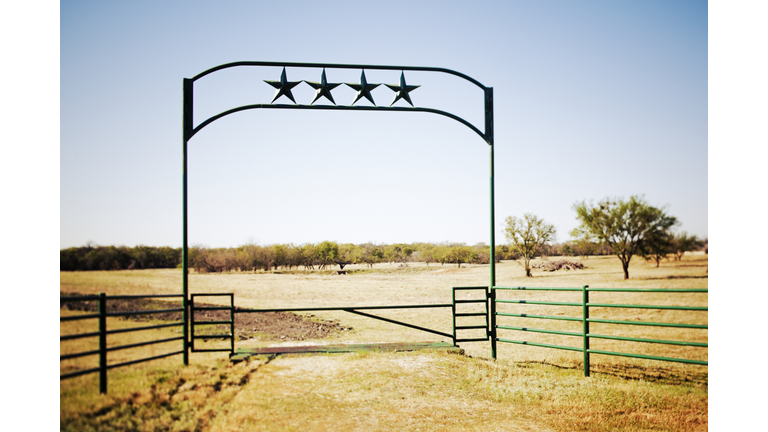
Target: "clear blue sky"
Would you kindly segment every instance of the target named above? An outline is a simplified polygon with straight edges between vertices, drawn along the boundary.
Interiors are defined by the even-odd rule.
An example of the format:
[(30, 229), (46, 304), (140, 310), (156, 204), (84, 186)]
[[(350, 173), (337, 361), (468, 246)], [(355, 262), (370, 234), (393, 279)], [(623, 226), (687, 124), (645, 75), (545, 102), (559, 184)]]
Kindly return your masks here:
[[(673, 1), (564, 1), (306, 2), (82, 1), (61, 3), (60, 248), (82, 246), (89, 240), (101, 245), (181, 245), (181, 80), (222, 63), (244, 60), (434, 66), (461, 71), (494, 88), (496, 145), (496, 243), (501, 243), (504, 218), (530, 212), (554, 224), (561, 242), (577, 224), (572, 206), (576, 201), (642, 194), (651, 205), (663, 206), (682, 223), (677, 229), (708, 237), (708, 13), (706, 1)], [(189, 243), (228, 248), (252, 241), (262, 244), (320, 242), (489, 242), (488, 147), (478, 136), (461, 124), (434, 114), (260, 110), (239, 113), (213, 123), (190, 141)], [(279, 68), (247, 68), (212, 75), (196, 82), (196, 123), (229, 107), (270, 101), (275, 90), (261, 80), (279, 80)], [(411, 93), (414, 103), (454, 112), (482, 128), (482, 92), (457, 80), (428, 74), (406, 73), (408, 83), (422, 86)], [(359, 82), (359, 71), (327, 70), (329, 82)], [(288, 79), (319, 81), (321, 70), (288, 68)], [(369, 72), (368, 81), (398, 84), (399, 72)], [(344, 85), (333, 91), (337, 103), (349, 105), (355, 93)], [(299, 103), (310, 103), (314, 90), (302, 82), (294, 91)], [(390, 104), (394, 92), (382, 86), (373, 92), (378, 105)]]

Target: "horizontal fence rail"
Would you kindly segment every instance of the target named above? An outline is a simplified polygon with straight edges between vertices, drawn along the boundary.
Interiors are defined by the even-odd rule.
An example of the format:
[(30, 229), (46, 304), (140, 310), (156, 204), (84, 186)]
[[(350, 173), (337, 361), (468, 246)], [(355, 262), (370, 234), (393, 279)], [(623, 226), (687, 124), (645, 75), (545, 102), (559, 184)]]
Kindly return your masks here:
[[(696, 306), (596, 303), (589, 302), (589, 292), (616, 293), (708, 293), (708, 289), (678, 289), (644, 288), (633, 289), (623, 288), (590, 288), (586, 286), (579, 288), (513, 287), (493, 286), (491, 306), (493, 318), (491, 332), (493, 342), (500, 342), (582, 352), (584, 357), (584, 376), (590, 376), (590, 354), (596, 354), (702, 365), (708, 365), (707, 361), (590, 349), (590, 339), (600, 339), (708, 348), (708, 343), (594, 334), (590, 332), (589, 324), (593, 323), (623, 325), (697, 329), (708, 330), (708, 325), (700, 324), (615, 320), (590, 318), (590, 308), (648, 309), (682, 311), (699, 311), (708, 312), (708, 307)], [(562, 302), (519, 300), (496, 299), (496, 291), (543, 291), (582, 292), (582, 302)], [(582, 332), (552, 330), (495, 324), (497, 317), (506, 317), (529, 318), (545, 320), (560, 320), (582, 322)], [(581, 317), (575, 316), (566, 317), (560, 316), (536, 315), (522, 313), (496, 312), (496, 304), (536, 305), (578, 307), (582, 309)], [(563, 336), (578, 337), (582, 339), (582, 348), (517, 340), (498, 337), (497, 330), (552, 334)]]
[[(107, 330), (106, 318), (111, 317), (121, 317), (170, 312), (183, 312), (182, 308), (119, 312), (107, 313), (107, 301), (112, 300), (164, 298), (183, 298), (183, 294), (175, 295), (127, 295), (107, 296), (104, 292), (98, 295), (76, 296), (66, 296), (60, 297), (60, 303), (79, 301), (97, 301), (99, 313), (60, 317), (60, 322), (66, 322), (99, 318), (98, 331), (60, 336), (60, 342), (86, 338), (98, 337), (99, 343), (99, 349), (60, 355), (60, 361), (95, 355), (99, 355), (99, 367), (80, 370), (60, 375), (60, 380), (67, 379), (98, 372), (100, 392), (105, 394), (107, 390), (107, 370), (149, 361), (184, 353), (184, 337), (182, 336), (111, 347), (107, 347), (107, 335), (183, 326), (183, 321), (166, 324)], [(107, 363), (107, 353), (115, 351), (150, 345), (172, 342), (182, 341), (182, 350), (151, 357), (138, 359), (111, 365)]]

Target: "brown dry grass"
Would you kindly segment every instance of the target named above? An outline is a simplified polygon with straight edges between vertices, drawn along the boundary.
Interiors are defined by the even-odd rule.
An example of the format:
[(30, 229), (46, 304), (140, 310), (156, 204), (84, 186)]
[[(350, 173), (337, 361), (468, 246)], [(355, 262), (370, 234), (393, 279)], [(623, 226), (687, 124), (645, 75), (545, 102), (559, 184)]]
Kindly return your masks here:
[[(280, 357), (262, 367), (263, 360), (242, 367), (255, 369), (247, 373), (219, 362), (224, 355), (192, 354), (192, 367), (180, 367), (180, 357), (110, 371), (110, 396), (99, 396), (95, 375), (65, 381), (61, 383), (62, 426), (80, 428), (101, 424), (97, 413), (109, 413), (117, 419), (153, 413), (167, 423), (145, 423), (144, 430), (163, 430), (163, 425), (184, 425), (201, 430), (480, 430), (707, 430), (707, 367), (592, 355), (593, 378), (582, 378), (580, 353), (499, 343), (498, 361), (490, 362), (489, 343), (469, 343), (461, 345), (471, 357), (430, 353)], [(284, 274), (191, 274), (190, 292), (234, 292), (237, 306), (253, 308), (405, 304), (418, 303), (450, 303), (452, 286), (488, 285), (488, 266), (433, 266), (420, 272), (393, 267), (391, 272), (346, 275)], [(630, 267), (631, 280), (623, 281), (620, 264), (615, 257), (589, 257), (585, 271), (534, 272), (535, 277), (527, 280), (520, 265), (506, 262), (497, 266), (497, 286), (598, 287), (707, 288), (707, 256), (686, 254), (682, 262), (662, 262), (660, 269), (637, 259)], [(181, 275), (179, 270), (61, 273), (61, 292), (125, 294), (180, 293)], [(356, 330), (332, 340), (320, 340), (307, 343), (337, 343), (441, 340), (441, 337), (341, 312), (316, 314), (326, 319), (337, 319)], [(198, 382), (198, 388), (225, 369), (223, 383), (248, 375), (247, 384), (227, 387), (231, 393), (214, 392), (204, 398), (196, 396), (163, 405), (161, 392), (180, 393), (179, 377), (189, 375), (185, 382)], [(595, 310), (592, 317), (707, 324), (707, 313), (607, 309)], [(707, 294), (591, 294), (592, 302), (707, 305)], [(706, 360), (707, 349), (593, 340), (592, 348)], [(707, 341), (707, 331), (618, 326), (592, 324), (592, 333), (618, 333), (650, 338)], [(450, 333), (451, 321), (448, 310), (381, 311), (381, 315)], [(580, 301), (580, 293), (502, 292), (502, 298)], [(578, 347), (580, 339), (509, 331), (504, 337)], [(509, 317), (502, 324), (578, 331), (580, 324), (556, 321), (528, 320), (522, 324)], [(531, 305), (503, 305), (507, 310), (526, 308), (523, 313), (580, 316), (579, 308), (544, 308)], [(128, 402), (145, 410), (122, 411), (111, 408)], [(117, 319), (110, 326), (125, 325)], [(247, 341), (254, 346), (268, 342)]]

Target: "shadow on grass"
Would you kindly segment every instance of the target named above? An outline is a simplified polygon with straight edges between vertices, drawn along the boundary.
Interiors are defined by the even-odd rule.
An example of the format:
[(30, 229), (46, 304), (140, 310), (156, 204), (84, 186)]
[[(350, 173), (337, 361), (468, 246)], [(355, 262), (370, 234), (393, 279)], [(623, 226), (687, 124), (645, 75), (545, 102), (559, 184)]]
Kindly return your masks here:
[[(171, 374), (154, 381), (148, 388), (137, 389), (128, 395), (120, 397), (110, 397), (104, 405), (89, 412), (84, 412), (59, 418), (61, 430), (69, 431), (94, 430), (117, 431), (154, 430), (170, 430), (171, 425), (180, 426), (176, 422), (182, 420), (181, 430), (205, 430), (219, 413), (210, 408), (225, 404), (232, 400), (260, 369), (274, 360), (276, 356), (263, 356), (260, 363), (242, 368), (235, 372), (228, 366), (224, 368), (212, 367), (186, 379), (178, 374)], [(239, 375), (232, 379), (230, 375)]]
[(708, 279), (708, 275), (694, 276), (685, 276), (669, 275), (671, 276), (661, 277), (645, 277), (635, 278), (633, 279), (640, 280), (658, 280), (681, 279)]
[[(645, 381), (654, 382), (671, 385), (695, 385), (708, 386), (708, 372), (702, 372), (682, 371), (661, 367), (645, 367), (633, 365), (592, 365), (590, 369), (590, 375), (601, 374), (613, 376), (621, 379), (633, 381)], [(565, 366), (552, 363), (545, 361), (538, 361), (532, 360), (530, 361), (514, 362), (518, 367), (529, 368), (535, 365), (541, 365), (564, 370), (584, 371), (582, 365), (572, 366)]]

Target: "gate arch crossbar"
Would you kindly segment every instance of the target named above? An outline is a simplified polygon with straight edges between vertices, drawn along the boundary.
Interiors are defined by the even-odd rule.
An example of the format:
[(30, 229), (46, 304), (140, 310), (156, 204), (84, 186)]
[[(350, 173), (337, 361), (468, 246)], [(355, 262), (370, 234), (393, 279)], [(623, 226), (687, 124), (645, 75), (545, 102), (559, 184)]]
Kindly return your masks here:
[[(277, 62), (263, 61), (240, 61), (220, 65), (206, 70), (190, 78), (183, 79), (183, 165), (182, 169), (183, 207), (182, 277), (184, 309), (184, 339), (185, 343), (184, 356), (184, 365), (188, 364), (189, 339), (188, 278), (187, 172), (187, 143), (194, 135), (208, 125), (221, 118), (242, 111), (257, 109), (293, 109), (316, 110), (425, 112), (441, 115), (452, 119), (468, 127), (478, 135), (489, 145), (490, 155), (490, 280), (486, 294), (491, 300), (495, 294), (491, 288), (495, 285), (495, 251), (494, 170), (494, 140), (493, 87), (487, 87), (472, 77), (450, 69), (435, 67), (316, 63)], [(267, 82), (279, 90), (273, 101), (284, 95), (296, 103), (289, 90), (303, 81), (288, 82), (285, 73), (285, 67), (323, 69), (322, 83), (312, 83), (305, 81), (319, 92), (311, 105), (262, 103), (246, 105), (226, 110), (207, 119), (195, 126), (194, 121), (194, 82), (212, 73), (235, 67), (283, 67), (283, 74), (280, 82)], [(459, 77), (479, 87), (484, 93), (484, 131), (457, 115), (439, 109), (414, 106), (407, 94), (420, 86), (405, 86), (404, 71), (432, 72), (448, 74)], [(364, 78), (364, 70), (384, 70), (401, 71), (400, 85), (385, 85), (397, 93), (394, 102), (403, 97), (412, 107), (376, 105), (370, 97), (366, 96), (374, 106), (354, 106), (355, 102), (360, 99), (360, 93), (368, 92), (380, 84), (368, 86)], [(343, 83), (326, 84), (325, 69), (356, 69), (362, 71), (361, 83), (353, 85), (364, 89), (358, 91), (358, 97), (352, 105), (336, 105), (329, 91)], [(334, 105), (314, 105), (314, 102), (324, 96)], [(492, 343), (492, 358), (496, 357), (495, 343)]]
[(393, 111), (416, 112), (427, 112), (446, 116), (463, 124), (475, 132), (482, 138), (487, 141), (486, 135), (475, 126), (466, 120), (460, 117), (448, 112), (431, 108), (421, 107), (400, 107), (372, 106), (342, 106), (320, 105), (310, 105), (264, 104), (251, 104), (230, 109), (213, 116), (202, 122), (191, 130), (189, 137), (190, 138), (205, 127), (216, 120), (231, 114), (242, 111), (256, 109), (284, 109), (327, 110), (347, 110), (370, 111)]

